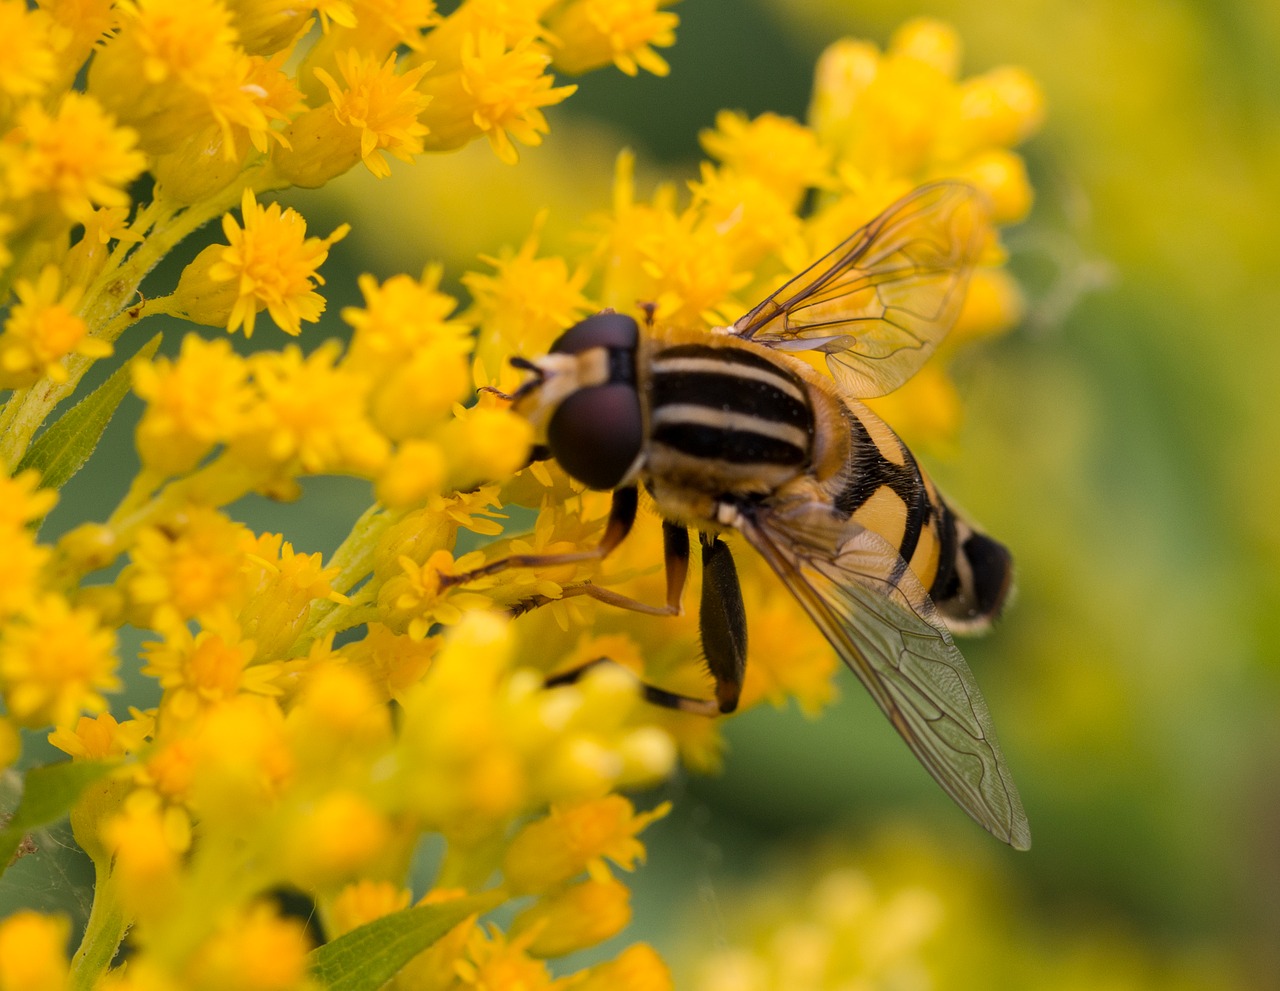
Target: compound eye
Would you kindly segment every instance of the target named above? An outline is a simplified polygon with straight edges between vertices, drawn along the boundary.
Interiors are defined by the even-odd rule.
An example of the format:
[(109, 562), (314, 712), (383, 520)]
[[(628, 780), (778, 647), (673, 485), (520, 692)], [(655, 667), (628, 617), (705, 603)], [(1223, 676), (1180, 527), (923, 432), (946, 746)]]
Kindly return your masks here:
[(555, 458), (569, 474), (591, 488), (601, 490), (612, 489), (620, 483), (640, 453), (643, 442), (643, 426), (638, 391), (630, 384), (614, 383), (582, 389), (573, 393), (560, 403), (548, 425), (548, 445)]
[(576, 354), (589, 349), (599, 347), (614, 349), (634, 350), (637, 346), (639, 333), (637, 322), (632, 317), (616, 312), (603, 312), (589, 317), (576, 324), (559, 337), (550, 349), (554, 353)]

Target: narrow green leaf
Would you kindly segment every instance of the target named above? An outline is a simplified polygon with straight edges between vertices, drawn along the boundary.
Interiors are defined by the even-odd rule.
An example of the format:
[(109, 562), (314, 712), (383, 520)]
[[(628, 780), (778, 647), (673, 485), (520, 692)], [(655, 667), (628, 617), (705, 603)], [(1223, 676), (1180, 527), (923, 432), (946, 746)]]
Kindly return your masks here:
[(18, 808), (5, 828), (0, 831), (0, 874), (6, 869), (24, 836), (32, 830), (49, 824), (67, 814), (87, 787), (105, 775), (116, 765), (112, 762), (94, 761), (65, 762), (33, 768), (26, 776), (22, 798)]
[(41, 487), (59, 489), (84, 465), (97, 446), (108, 423), (130, 389), (131, 381), (130, 367), (133, 361), (150, 359), (161, 344), (162, 335), (157, 334), (139, 349), (133, 358), (123, 364), (104, 383), (65, 413), (39, 436), (19, 462), (18, 469), (35, 468), (42, 473)]
[(473, 913), (482, 913), (502, 903), (501, 893), (492, 892), (449, 902), (416, 906), (370, 922), (312, 951), (311, 956), (312, 972), (329, 991), (377, 991), (412, 959)]

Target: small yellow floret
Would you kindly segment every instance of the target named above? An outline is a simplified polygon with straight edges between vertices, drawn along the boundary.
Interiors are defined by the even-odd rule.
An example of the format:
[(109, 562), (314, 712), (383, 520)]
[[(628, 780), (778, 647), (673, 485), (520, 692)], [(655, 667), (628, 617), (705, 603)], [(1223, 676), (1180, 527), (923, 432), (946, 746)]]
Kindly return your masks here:
[(61, 916), (48, 916), (26, 909), (15, 912), (0, 923), (0, 987), (8, 991), (62, 991), (68, 986), (69, 964), (66, 958), (66, 947), (71, 928), (69, 919)]
[(42, 270), (37, 280), (17, 279), (14, 291), (17, 298), (0, 333), (0, 388), (14, 388), (32, 385), (43, 376), (57, 383), (65, 382), (68, 376), (66, 360), (72, 353), (95, 359), (112, 354), (112, 346), (105, 341), (89, 336), (89, 327), (77, 311), (83, 291), (83, 286), (73, 285), (61, 292), (61, 274), (57, 267), (49, 265)]
[(670, 66), (652, 47), (669, 47), (675, 43), (675, 29), (679, 22), (678, 15), (660, 10), (674, 0), (576, 0), (557, 10), (548, 23), (548, 28), (560, 43), (555, 56), (555, 65), (562, 72), (581, 74), (611, 63), (628, 75), (636, 76), (640, 67), (657, 76), (667, 76)]
[(306, 238), (306, 220), (291, 208), (282, 208), (276, 203), (263, 207), (256, 202), (252, 190), (246, 188), (242, 200), (243, 228), (228, 214), (223, 217), (223, 230), (230, 245), (222, 250), (220, 261), (208, 268), (208, 278), (216, 282), (232, 282), (236, 287), (237, 299), (226, 321), (230, 333), (243, 326), (246, 338), (252, 335), (256, 312), (266, 308), (278, 326), (291, 335), (299, 335), (302, 321), (315, 322), (324, 310), (326, 302), (313, 288), (325, 282), (316, 270), (327, 258), (329, 248), (349, 231), (349, 225), (343, 224), (326, 238)]
[(511, 928), (511, 935), (516, 938), (527, 933), (532, 937), (529, 948), (530, 955), (542, 957), (562, 956), (597, 944), (617, 934), (629, 923), (631, 916), (629, 890), (614, 878), (607, 876), (599, 879), (590, 878), (557, 893), (545, 896), (517, 916)]
[(10, 623), (0, 644), (0, 683), (9, 715), (25, 727), (68, 726), (83, 712), (101, 713), (108, 705), (102, 694), (120, 689), (115, 651), (116, 640), (114, 632), (101, 626), (96, 612), (70, 606), (64, 597), (48, 593), (38, 600), (24, 622)]

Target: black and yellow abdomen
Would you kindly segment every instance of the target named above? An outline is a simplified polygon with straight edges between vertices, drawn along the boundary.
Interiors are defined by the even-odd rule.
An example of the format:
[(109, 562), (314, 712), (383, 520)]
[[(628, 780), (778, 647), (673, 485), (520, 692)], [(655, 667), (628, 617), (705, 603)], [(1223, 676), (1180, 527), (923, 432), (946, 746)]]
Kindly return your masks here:
[(809, 468), (814, 430), (813, 413), (803, 381), (775, 359), (754, 353), (753, 348), (692, 342), (657, 348), (648, 366), (649, 443), (645, 472), (652, 478), (719, 498), (766, 496)]

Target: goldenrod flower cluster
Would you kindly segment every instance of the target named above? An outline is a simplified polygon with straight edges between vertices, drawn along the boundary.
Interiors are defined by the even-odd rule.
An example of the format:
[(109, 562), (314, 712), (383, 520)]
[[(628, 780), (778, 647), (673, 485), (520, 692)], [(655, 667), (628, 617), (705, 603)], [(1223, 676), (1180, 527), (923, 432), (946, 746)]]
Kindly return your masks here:
[[(473, 299), (467, 308), (441, 289), (442, 271), (360, 282), (364, 305), (343, 311), (351, 341), (248, 351), (194, 332), (160, 357), (138, 323), (157, 315), (249, 336), (267, 322), (296, 337), (325, 310), (319, 268), (347, 225), (318, 237), (272, 191), (321, 185), (361, 163), (373, 173), (482, 138), (508, 163), (549, 131), (543, 109), (572, 95), (553, 75), (606, 67), (663, 74), (677, 19), (664, 0), (466, 0), (446, 16), (430, 0), (275, 3), (263, 0), (0, 0), (0, 278), (8, 305), (1, 333), (0, 524), (8, 569), (0, 590), (0, 759), (20, 759), (20, 730), (44, 732), (83, 772), (64, 805), (96, 872), (93, 909), (76, 955), (66, 959), (67, 921), (24, 911), (0, 923), (0, 987), (320, 989), (340, 958), (312, 952), (314, 937), (273, 895), (294, 888), (311, 897), (330, 950), (387, 923), (463, 912), (438, 934), (396, 937), (411, 949), (392, 986), (411, 988), (669, 988), (666, 965), (644, 944), (566, 977), (547, 962), (616, 936), (631, 915), (620, 877), (644, 856), (637, 834), (666, 808), (640, 813), (619, 791), (663, 780), (681, 754), (697, 765), (716, 759), (714, 724), (646, 707), (634, 686), (637, 672), (691, 694), (703, 692), (690, 619), (642, 624), (563, 593), (586, 580), (654, 583), (651, 539), (639, 538), (617, 563), (500, 572), (464, 585), (440, 580), (502, 554), (582, 549), (598, 539), (606, 503), (545, 463), (526, 469), (531, 428), (490, 395), (472, 404), (476, 384), (514, 385), (509, 354), (539, 354), (574, 319), (597, 308), (653, 300), (657, 320), (722, 323), (921, 180), (959, 174), (987, 189), (1000, 222), (1020, 217), (1031, 197), (1012, 145), (1036, 128), (1041, 106), (1036, 86), (1014, 69), (958, 81), (956, 38), (934, 21), (907, 26), (883, 54), (862, 43), (839, 44), (823, 56), (810, 123), (725, 113), (703, 140), (710, 157), (686, 202), (671, 187), (638, 199), (628, 156), (620, 157), (613, 208), (586, 221), (590, 247), (576, 258), (542, 256), (536, 233), (461, 278)], [(368, 479), (377, 499), (329, 556), (241, 524), (229, 507), (249, 493), (290, 500), (318, 473)], [(141, 468), (121, 503), (48, 543), (37, 530), (129, 387), (145, 404), (135, 432)], [(756, 665), (744, 701), (793, 697), (815, 709), (830, 696), (830, 653), (756, 575), (745, 582), (760, 654), (786, 663)], [(969, 334), (1008, 327), (1018, 306), (995, 240), (963, 321)], [(194, 231), (218, 218), (223, 239), (197, 253), (168, 287), (142, 281)], [(88, 368), (116, 350), (137, 357), (66, 413)], [(409, 872), (425, 837), (443, 838), (439, 867), (411, 888)], [(143, 709), (118, 696), (125, 673), (149, 680), (159, 702)], [(611, 657), (576, 684), (547, 689), (546, 674)], [(503, 533), (508, 504), (538, 511), (530, 533)], [(31, 807), (51, 808), (53, 777), (27, 779)], [(139, 657), (121, 657), (117, 629), (146, 631)], [(479, 921), (480, 908), (506, 902), (515, 910), (507, 927)], [(534, 601), (554, 603), (512, 623), (504, 616)], [(462, 536), (503, 539), (464, 554)]]

